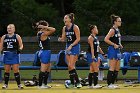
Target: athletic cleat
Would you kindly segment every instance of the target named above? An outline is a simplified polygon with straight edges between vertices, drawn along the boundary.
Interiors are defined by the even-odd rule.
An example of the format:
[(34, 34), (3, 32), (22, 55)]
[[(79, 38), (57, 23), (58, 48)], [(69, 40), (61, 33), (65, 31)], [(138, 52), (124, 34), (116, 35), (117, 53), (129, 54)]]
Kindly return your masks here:
[(6, 85), (5, 83), (2, 87), (2, 89), (7, 89), (8, 87), (7, 83)]
[(65, 87), (70, 89), (71, 88), (75, 88), (75, 85), (71, 84), (69, 85), (65, 85)]
[(24, 87), (20, 84), (19, 86), (18, 84), (18, 89), (24, 89)]
[(97, 84), (98, 85), (92, 86), (94, 89), (98, 89), (102, 88), (102, 86)]
[(83, 86), (79, 83), (77, 83), (77, 88), (81, 88)]
[(93, 89), (93, 86), (88, 86), (89, 89)]
[(43, 84), (42, 86), (38, 86), (39, 89), (48, 89), (52, 87), (53, 86), (45, 85)]
[(115, 85), (111, 84), (107, 87), (110, 89), (118, 89), (119, 87)]

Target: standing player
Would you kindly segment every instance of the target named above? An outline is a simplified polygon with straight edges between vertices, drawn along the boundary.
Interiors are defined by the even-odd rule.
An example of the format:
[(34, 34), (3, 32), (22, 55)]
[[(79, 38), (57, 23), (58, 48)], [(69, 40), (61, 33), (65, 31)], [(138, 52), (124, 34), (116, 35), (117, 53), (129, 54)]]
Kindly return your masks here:
[(120, 52), (120, 48), (124, 48), (123, 47), (121, 43), (121, 36), (120, 31), (118, 27), (122, 26), (121, 25), (121, 19), (120, 17), (115, 15), (111, 15), (111, 20), (113, 25), (112, 27), (106, 36), (104, 40), (108, 45), (109, 43), (108, 51), (109, 67), (110, 67), (108, 72), (107, 77), (108, 88), (118, 88), (118, 86), (114, 85), (114, 83), (118, 75), (118, 72), (120, 68), (120, 56), (121, 58), (120, 54), (121, 56)]
[(48, 22), (44, 21), (46, 20), (40, 20), (37, 24), (37, 31), (38, 29), (37, 35), (40, 49), (39, 53), (38, 57), (39, 56), (41, 62), (41, 66), (39, 76), (39, 88), (50, 88), (52, 87), (47, 85), (47, 81), (49, 74), (51, 66), (50, 60), (51, 56), (50, 43), (50, 38), (49, 36), (53, 33), (55, 32), (55, 28), (51, 27), (50, 28)]
[(7, 30), (8, 34), (3, 35), (1, 39), (1, 42), (0, 51), (4, 50), (3, 51), (3, 55), (4, 53), (3, 59), (5, 71), (4, 76), (4, 80), (5, 82), (3, 86), (2, 85), (2, 89), (7, 89), (8, 87), (8, 83), (10, 74), (11, 66), (12, 68), (14, 73), (15, 79), (17, 83), (19, 89), (23, 89), (23, 86), (21, 84), (19, 70), (19, 54), (22, 49), (23, 49), (23, 45), (21, 37), (17, 34), (15, 34), (15, 26), (14, 24), (10, 24), (7, 26)]
[[(98, 34), (98, 30), (96, 25), (90, 25), (89, 29), (90, 27), (90, 33), (91, 33), (89, 37), (88, 38), (88, 43), (89, 45), (87, 53), (87, 62), (91, 63), (90, 64), (90, 72), (88, 76), (89, 84), (89, 88), (102, 88), (102, 86), (98, 85), (98, 77), (99, 65), (98, 60), (99, 62), (98, 58), (98, 54), (99, 52), (104, 56), (105, 55), (103, 51), (102, 50), (99, 45), (99, 41), (96, 35)], [(94, 81), (94, 86), (92, 86), (92, 81)]]
[[(79, 44), (80, 38), (80, 31), (78, 26), (74, 24), (74, 15), (75, 14), (71, 13), (64, 16), (64, 23), (65, 25), (62, 30), (62, 37), (60, 37), (59, 36), (58, 41), (65, 41), (65, 38), (67, 38), (66, 47), (66, 57), (68, 64), (69, 76), (71, 81), (71, 85), (67, 86), (67, 88), (71, 88), (75, 87), (75, 84), (77, 88), (81, 88), (83, 86), (80, 83), (77, 72), (76, 73), (75, 65), (76, 61), (77, 61), (80, 50), (80, 42)], [(76, 80), (76, 85), (75, 83)]]

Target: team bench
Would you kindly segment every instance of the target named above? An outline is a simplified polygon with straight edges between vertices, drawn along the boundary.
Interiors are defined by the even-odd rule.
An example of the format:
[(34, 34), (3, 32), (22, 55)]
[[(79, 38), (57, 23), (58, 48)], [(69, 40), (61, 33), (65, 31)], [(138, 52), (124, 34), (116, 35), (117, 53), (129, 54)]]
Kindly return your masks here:
[[(20, 61), (23, 62), (33, 62), (34, 60), (34, 56), (36, 55), (32, 54), (20, 54)], [(39, 66), (35, 66), (29, 65), (31, 66), (20, 66), (20, 70), (38, 70), (41, 68)], [(127, 67), (127, 69), (130, 70), (138, 70), (138, 80), (140, 83), (140, 67)], [(0, 81), (2, 81), (2, 70), (4, 70), (4, 67), (1, 61), (2, 61), (2, 57), (0, 57)], [(51, 54), (51, 57), (50, 61), (53, 62), (57, 62), (58, 60), (58, 54)], [(53, 70), (67, 70), (67, 67), (59, 67), (55, 65), (54, 65), (50, 68)], [(76, 69), (81, 70), (89, 70), (89, 67), (76, 67)], [(108, 69), (108, 67), (100, 67), (100, 69), (104, 69), (102, 70)], [(126, 68), (126, 67), (121, 67), (121, 69)]]

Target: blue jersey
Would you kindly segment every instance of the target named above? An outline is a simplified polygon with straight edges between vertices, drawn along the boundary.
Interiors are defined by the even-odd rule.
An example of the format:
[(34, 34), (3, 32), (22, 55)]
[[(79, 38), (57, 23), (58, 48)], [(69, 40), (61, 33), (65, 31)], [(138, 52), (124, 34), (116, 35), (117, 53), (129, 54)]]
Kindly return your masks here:
[(72, 43), (76, 40), (76, 36), (74, 30), (73, 31), (74, 27), (74, 25), (73, 23), (70, 29), (69, 30), (66, 26), (65, 29), (67, 41), (67, 43)]
[(17, 41), (16, 34), (12, 35), (14, 36), (8, 36), (10, 35), (6, 34), (4, 39), (3, 46), (3, 50), (6, 51), (17, 51), (19, 46), (18, 39)]
[(39, 47), (44, 50), (50, 50), (50, 38), (48, 36), (47, 39), (42, 41), (41, 38), (41, 34), (42, 36), (43, 32), (38, 32), (37, 37), (38, 37)]

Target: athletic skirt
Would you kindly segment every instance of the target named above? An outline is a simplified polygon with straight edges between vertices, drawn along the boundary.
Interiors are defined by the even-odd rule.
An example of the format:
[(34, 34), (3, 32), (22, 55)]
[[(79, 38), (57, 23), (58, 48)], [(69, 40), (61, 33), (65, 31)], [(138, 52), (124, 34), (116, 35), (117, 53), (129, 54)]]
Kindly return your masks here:
[(112, 46), (109, 46), (108, 49), (108, 59), (113, 59), (120, 60), (121, 58), (121, 56), (120, 49), (116, 49)]
[(98, 57), (94, 57), (96, 58), (92, 59), (92, 54), (88, 52), (86, 53), (87, 57), (87, 61), (89, 64), (93, 62), (98, 62)]
[(19, 64), (20, 62), (19, 57), (20, 59), (19, 55), (19, 53), (18, 55), (16, 51), (4, 51), (3, 54), (3, 63), (8, 65)]
[(40, 50), (38, 56), (40, 60), (40, 62), (45, 64), (50, 63), (51, 54), (51, 50)]
[[(74, 45), (70, 51), (66, 51), (66, 54), (73, 55), (79, 55), (80, 51), (80, 44), (76, 44), (75, 47)], [(66, 44), (66, 50), (70, 45), (72, 44)]]

